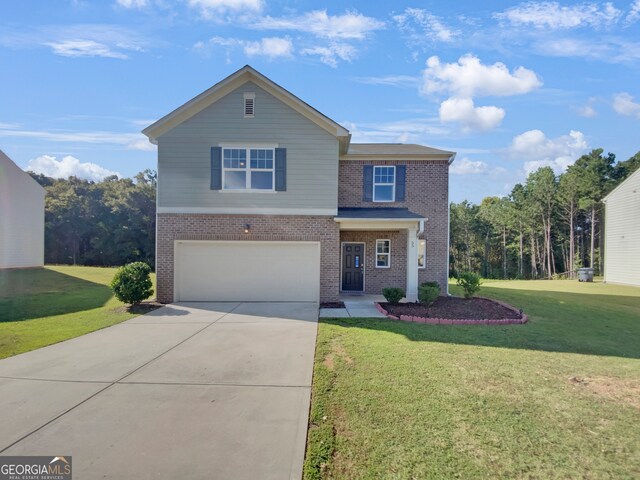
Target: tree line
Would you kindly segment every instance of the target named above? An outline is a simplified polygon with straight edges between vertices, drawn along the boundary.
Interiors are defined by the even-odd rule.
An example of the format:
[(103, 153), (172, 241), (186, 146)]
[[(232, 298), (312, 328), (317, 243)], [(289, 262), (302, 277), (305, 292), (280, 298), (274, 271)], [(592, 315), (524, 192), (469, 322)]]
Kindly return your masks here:
[(617, 162), (614, 153), (604, 154), (602, 149), (595, 149), (581, 157), (562, 174), (556, 175), (551, 167), (543, 167), (529, 174), (525, 182), (514, 186), (510, 194), (504, 197), (485, 197), (479, 205), (466, 201), (450, 205), (450, 275), (455, 276), (462, 271), (473, 271), (487, 278), (549, 278), (566, 275), (572, 278), (576, 268), (593, 267), (597, 275), (603, 269), (603, 208), (602, 199), (640, 166), (640, 151), (626, 161)]
[(106, 266), (116, 266), (135, 261), (143, 261), (154, 267), (155, 259), (155, 229), (157, 173), (146, 169), (132, 178), (121, 178), (110, 176), (99, 182), (84, 180), (72, 176), (66, 179), (57, 179), (29, 172), (47, 191), (45, 199), (45, 264), (72, 264)]

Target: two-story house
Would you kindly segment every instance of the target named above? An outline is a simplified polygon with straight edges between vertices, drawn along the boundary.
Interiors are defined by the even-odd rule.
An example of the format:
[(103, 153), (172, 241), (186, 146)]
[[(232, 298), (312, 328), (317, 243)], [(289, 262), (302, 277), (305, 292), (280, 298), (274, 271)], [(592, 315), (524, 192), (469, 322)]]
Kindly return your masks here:
[(416, 300), (418, 284), (424, 281), (439, 281), (443, 292), (447, 292), (449, 219), (448, 210), (448, 170), (456, 154), (420, 145), (398, 144), (352, 144), (349, 131), (247, 65), (145, 129), (144, 133), (158, 146), (157, 233), (157, 292), (159, 301), (337, 301), (343, 293), (379, 294), (385, 286), (405, 288), (409, 302)]

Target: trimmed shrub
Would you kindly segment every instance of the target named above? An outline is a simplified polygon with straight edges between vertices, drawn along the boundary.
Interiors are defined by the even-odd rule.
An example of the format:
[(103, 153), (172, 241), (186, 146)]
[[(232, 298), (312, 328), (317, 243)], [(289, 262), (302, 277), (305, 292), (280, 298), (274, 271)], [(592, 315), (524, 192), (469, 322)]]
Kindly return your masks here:
[(385, 298), (387, 302), (393, 305), (397, 305), (401, 299), (405, 297), (405, 291), (400, 288), (388, 287), (383, 289), (382, 293)]
[(110, 285), (117, 299), (124, 303), (131, 304), (138, 304), (149, 297), (154, 293), (150, 277), (151, 269), (149, 265), (143, 262), (133, 262), (120, 267), (117, 271)]
[(420, 285), (418, 292), (418, 298), (419, 302), (424, 304), (430, 306), (436, 301), (439, 296), (441, 291), (440, 286), (437, 282), (425, 282)]
[(460, 273), (457, 279), (457, 285), (461, 286), (464, 291), (464, 297), (468, 299), (473, 297), (480, 289), (481, 282), (478, 274), (469, 271), (465, 271)]

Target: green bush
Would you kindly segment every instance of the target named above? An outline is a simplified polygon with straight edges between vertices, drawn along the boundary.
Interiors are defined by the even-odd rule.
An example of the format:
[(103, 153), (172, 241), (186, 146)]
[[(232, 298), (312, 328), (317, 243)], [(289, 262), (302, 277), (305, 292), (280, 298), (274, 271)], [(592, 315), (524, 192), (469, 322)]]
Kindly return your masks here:
[(110, 285), (117, 299), (128, 304), (137, 304), (148, 298), (154, 293), (150, 277), (151, 269), (149, 265), (143, 262), (134, 262), (123, 266), (118, 269)]
[(468, 299), (473, 297), (480, 289), (481, 282), (478, 274), (468, 271), (460, 273), (457, 279), (457, 284), (463, 288), (464, 292), (464, 297)]
[(418, 292), (418, 298), (419, 302), (427, 305), (428, 306), (432, 305), (437, 299), (439, 296), (441, 291), (440, 286), (437, 282), (425, 282), (420, 285)]
[(382, 292), (387, 302), (393, 305), (397, 305), (401, 299), (405, 297), (405, 292), (403, 289), (399, 288), (387, 287), (389, 288), (384, 288)]

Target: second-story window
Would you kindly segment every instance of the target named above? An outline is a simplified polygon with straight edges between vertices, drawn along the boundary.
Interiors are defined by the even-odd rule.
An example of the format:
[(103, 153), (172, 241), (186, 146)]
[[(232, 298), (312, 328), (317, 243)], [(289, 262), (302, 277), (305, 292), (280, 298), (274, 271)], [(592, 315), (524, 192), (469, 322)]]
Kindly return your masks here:
[(223, 190), (274, 190), (274, 148), (222, 148), (223, 163)]
[(394, 202), (395, 198), (395, 166), (374, 166), (373, 179), (373, 202)]

